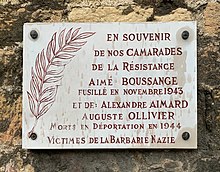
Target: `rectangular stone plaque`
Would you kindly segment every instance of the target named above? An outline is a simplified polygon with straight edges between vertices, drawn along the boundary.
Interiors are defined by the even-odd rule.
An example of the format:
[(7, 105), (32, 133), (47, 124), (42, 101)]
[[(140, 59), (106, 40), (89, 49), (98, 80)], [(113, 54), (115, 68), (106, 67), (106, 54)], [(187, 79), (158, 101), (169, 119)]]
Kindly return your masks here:
[(196, 21), (188, 22), (150, 23), (52, 23), (48, 24), (38, 23), (24, 24), (23, 80), (23, 116), (22, 147), (29, 149), (52, 149), (59, 148), (63, 149), (112, 148), (170, 148), (193, 149), (197, 148), (197, 94)]

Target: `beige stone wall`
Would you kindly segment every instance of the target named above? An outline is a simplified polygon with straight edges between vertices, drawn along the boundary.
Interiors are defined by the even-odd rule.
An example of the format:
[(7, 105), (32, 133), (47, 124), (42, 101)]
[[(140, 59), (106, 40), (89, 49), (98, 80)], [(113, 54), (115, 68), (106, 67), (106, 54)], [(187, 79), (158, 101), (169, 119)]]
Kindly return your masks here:
[[(220, 171), (220, 50), (220, 4), (219, 0), (125, 0), (29, 0), (0, 0), (0, 172), (17, 172), (21, 171), (30, 172), (34, 171), (39, 172), (67, 172), (71, 171), (82, 172), (146, 172), (144, 171), (157, 172), (169, 171), (178, 172), (189, 172), (193, 171), (204, 172), (215, 172)], [(139, 22), (184, 21), (188, 21), (191, 20), (196, 20), (198, 25), (198, 150), (79, 150), (21, 150), (21, 132), (22, 96), (22, 31), (23, 23), (28, 22)]]

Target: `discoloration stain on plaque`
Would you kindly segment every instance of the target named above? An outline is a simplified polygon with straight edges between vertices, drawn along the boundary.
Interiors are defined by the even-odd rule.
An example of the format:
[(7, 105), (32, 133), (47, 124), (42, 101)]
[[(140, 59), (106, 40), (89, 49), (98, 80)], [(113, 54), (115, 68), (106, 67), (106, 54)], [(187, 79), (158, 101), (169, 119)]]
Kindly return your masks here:
[(180, 57), (178, 56), (174, 56), (175, 71), (177, 72), (177, 76), (178, 80), (176, 81), (178, 81), (178, 85), (183, 87), (186, 82), (186, 78), (185, 74), (186, 70), (186, 63), (187, 55), (187, 51), (184, 51), (182, 55)]

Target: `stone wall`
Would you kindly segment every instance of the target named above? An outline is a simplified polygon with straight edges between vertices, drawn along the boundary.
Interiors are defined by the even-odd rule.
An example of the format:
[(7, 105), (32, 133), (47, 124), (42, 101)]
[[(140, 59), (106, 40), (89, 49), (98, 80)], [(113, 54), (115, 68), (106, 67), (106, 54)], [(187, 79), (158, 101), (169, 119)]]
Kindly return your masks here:
[[(165, 171), (182, 172), (191, 172), (195, 171), (202, 172), (215, 172), (220, 171), (220, 50), (220, 0), (214, 0), (120, 0), (42, 0), (0, 0), (0, 172), (17, 172), (21, 171), (30, 172), (34, 171), (39, 172), (68, 172), (72, 171), (81, 172), (147, 172), (161, 172)], [(189, 20), (196, 20), (198, 24), (198, 134), (198, 150), (25, 150), (21, 149), (21, 132), (22, 96), (22, 35), (23, 23), (28, 22), (133, 22), (186, 21)]]

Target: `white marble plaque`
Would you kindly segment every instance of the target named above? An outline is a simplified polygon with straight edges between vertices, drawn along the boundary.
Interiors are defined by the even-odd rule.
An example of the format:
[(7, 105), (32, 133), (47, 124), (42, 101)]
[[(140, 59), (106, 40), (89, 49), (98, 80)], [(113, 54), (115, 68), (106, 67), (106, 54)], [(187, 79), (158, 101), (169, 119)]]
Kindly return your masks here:
[(188, 22), (150, 23), (41, 23), (28, 23), (24, 25), (23, 37), (24, 41), (23, 62), (23, 110), (22, 147), (28, 149), (86, 149), (91, 148), (95, 149), (110, 148), (169, 148), (192, 149), (197, 148), (197, 71), (196, 21)]

